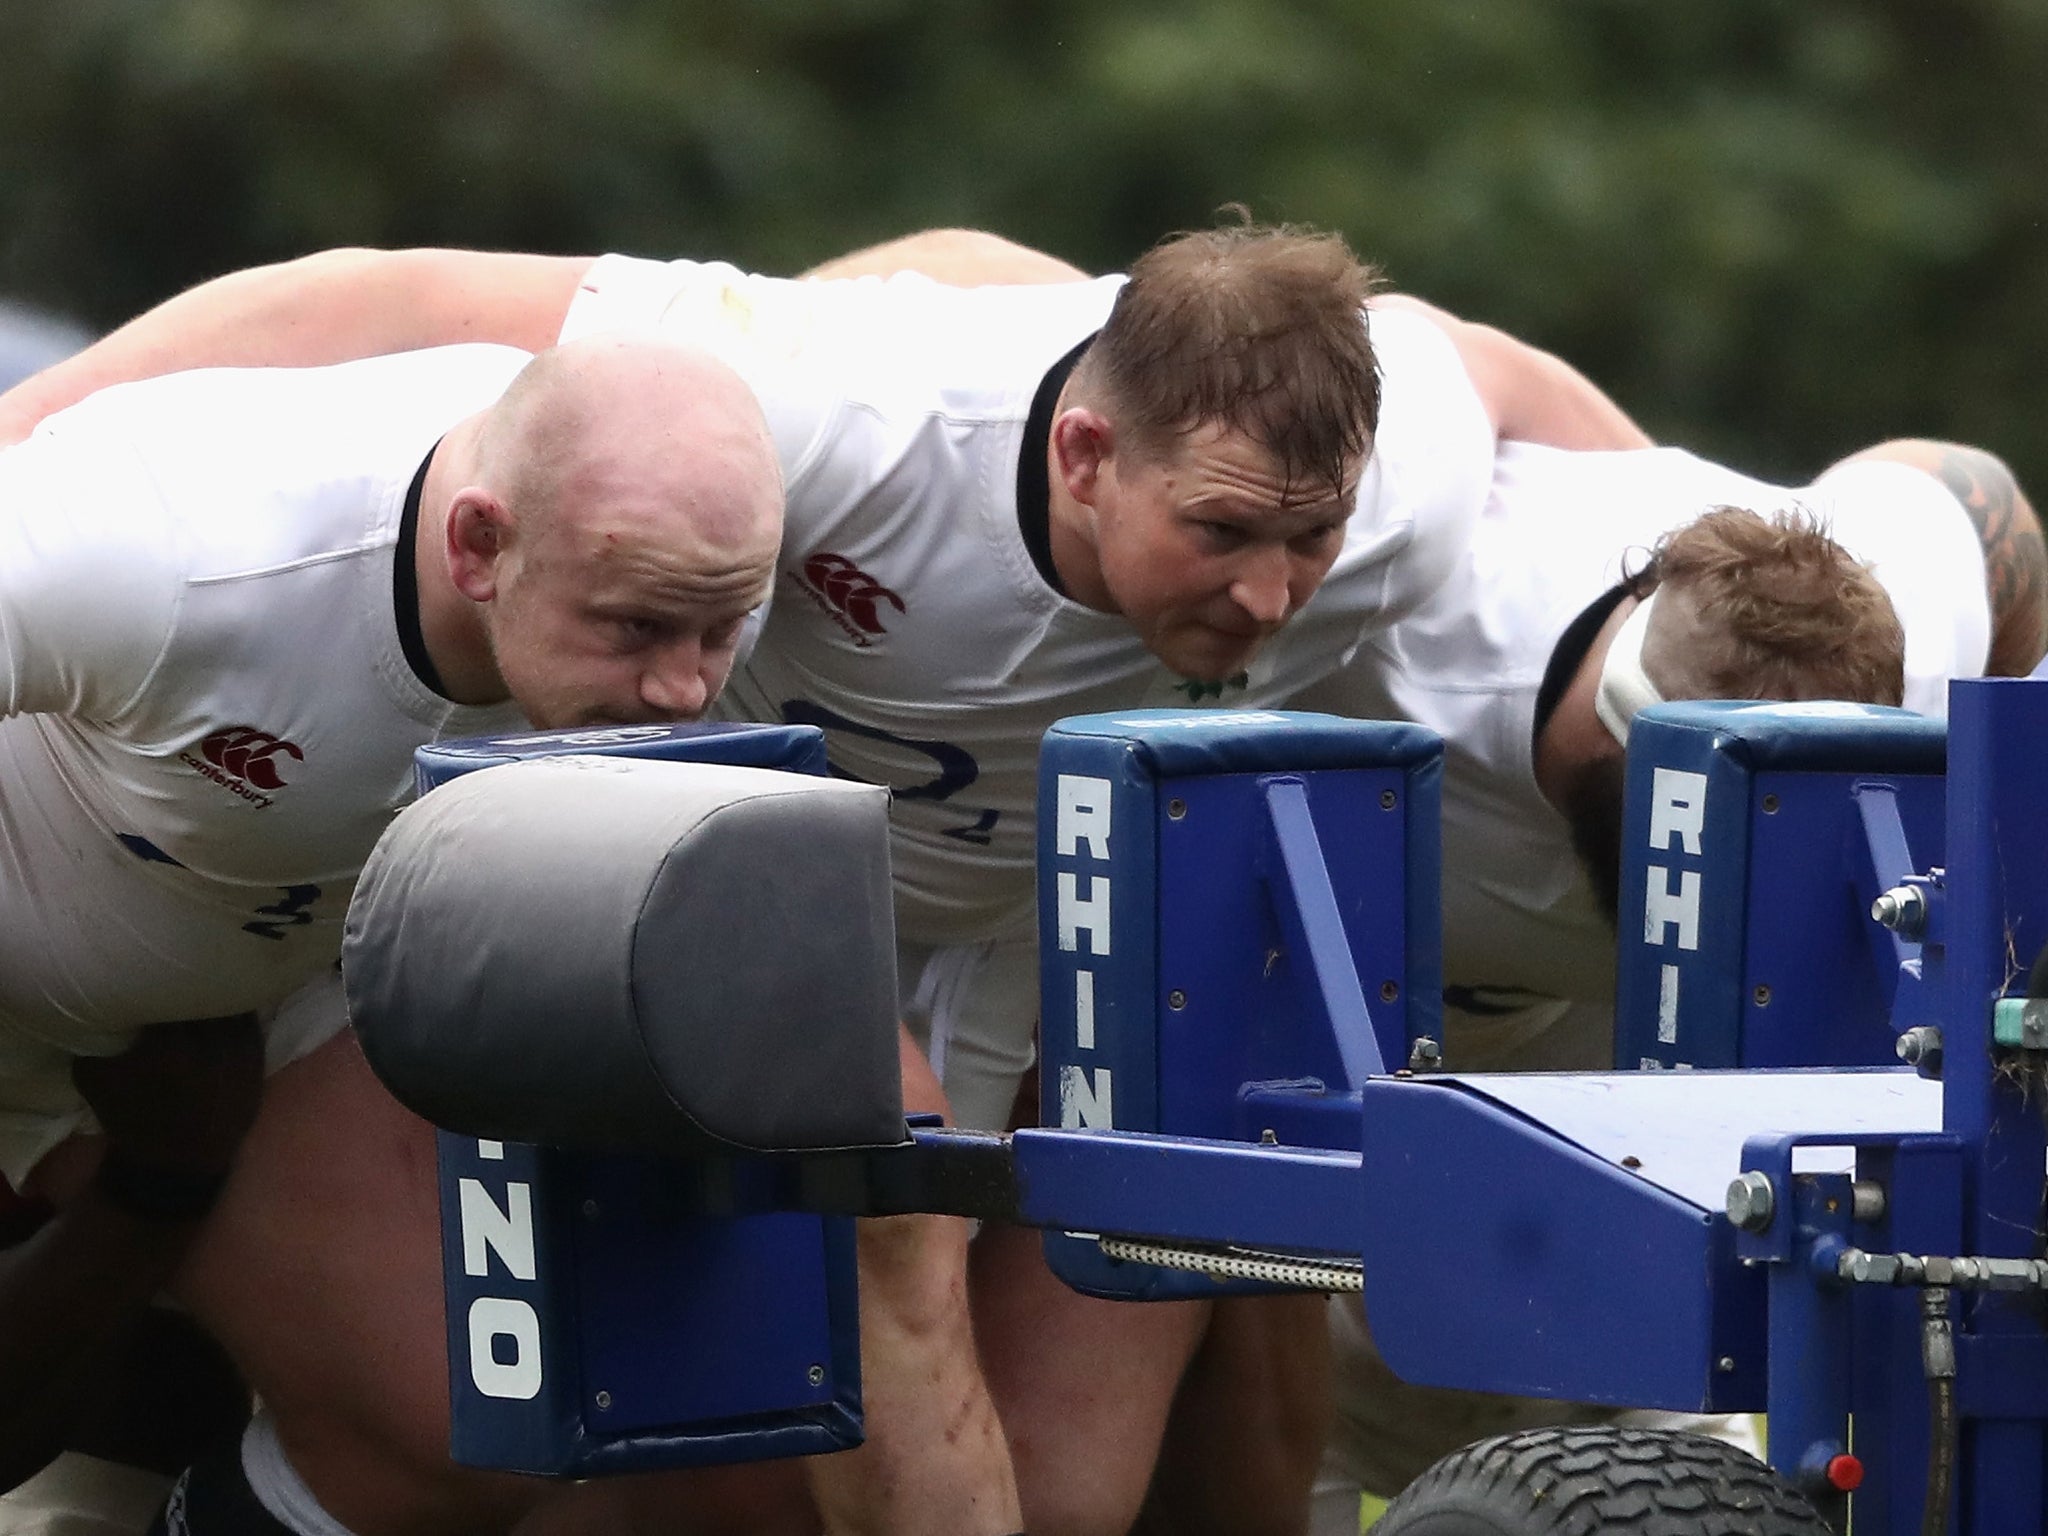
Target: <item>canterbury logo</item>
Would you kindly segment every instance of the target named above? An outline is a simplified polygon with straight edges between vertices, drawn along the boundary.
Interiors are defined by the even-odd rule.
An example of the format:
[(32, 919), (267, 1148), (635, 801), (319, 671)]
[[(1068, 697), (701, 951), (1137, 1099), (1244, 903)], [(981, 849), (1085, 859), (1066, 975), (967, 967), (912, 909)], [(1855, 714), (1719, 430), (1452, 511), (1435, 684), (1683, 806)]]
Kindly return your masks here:
[(231, 775), (261, 789), (274, 790), (282, 788), (285, 782), (275, 760), (279, 753), (303, 761), (303, 751), (291, 742), (249, 727), (238, 727), (206, 737), (200, 748), (205, 758)]
[(885, 603), (900, 614), (907, 611), (903, 599), (843, 556), (822, 551), (806, 558), (799, 581), (808, 594), (859, 645), (865, 646), (886, 632), (881, 605)]
[(305, 755), (299, 745), (249, 726), (237, 726), (212, 734), (201, 741), (199, 758), (186, 751), (179, 754), (181, 760), (211, 780), (263, 809), (273, 803), (269, 796), (258, 791), (276, 791), (286, 786), (280, 765), (285, 758), (302, 761)]

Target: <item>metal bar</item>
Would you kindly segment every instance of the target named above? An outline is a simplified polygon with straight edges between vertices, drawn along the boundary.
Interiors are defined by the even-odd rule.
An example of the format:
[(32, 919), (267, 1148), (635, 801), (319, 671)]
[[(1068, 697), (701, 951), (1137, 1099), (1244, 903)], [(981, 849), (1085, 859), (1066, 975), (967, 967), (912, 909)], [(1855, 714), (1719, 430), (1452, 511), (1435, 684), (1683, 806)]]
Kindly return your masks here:
[(1837, 1175), (1794, 1175), (1791, 1180), (1792, 1209), (1785, 1213), (1796, 1233), (1791, 1260), (1770, 1265), (1768, 1307), (1767, 1416), (1771, 1464), (1800, 1487), (1837, 1529), (1844, 1525), (1845, 1500), (1825, 1476), (1830, 1460), (1848, 1451), (1851, 1369), (1851, 1312), (1846, 1285), (1835, 1277), (1836, 1260), (1851, 1218), (1850, 1179)]
[[(1908, 876), (1918, 873), (1898, 809), (1896, 792), (1890, 784), (1872, 782), (1854, 784), (1850, 791), (1864, 834), (1856, 871), (1858, 877), (1868, 876), (1868, 887), (1858, 878), (1859, 892), (1866, 906), (1881, 893), (1894, 888)], [(1921, 954), (1921, 945), (1873, 922), (1868, 939), (1880, 989), (1891, 986), (1900, 967)]]
[(1033, 1127), (1012, 1134), (1023, 1224), (1056, 1229), (1301, 1252), (1358, 1255), (1362, 1248), (1362, 1157), (1360, 1153)]
[(1838, 1277), (1849, 1282), (1895, 1286), (1932, 1286), (1967, 1291), (2048, 1291), (2048, 1260), (1982, 1258), (1978, 1257), (1875, 1253), (1852, 1247), (1841, 1251), (1836, 1260)]
[[(2048, 738), (2048, 688), (2037, 682), (1995, 679), (1951, 683), (1947, 788), (1948, 928), (1942, 954), (1945, 993), (1944, 1126), (1965, 1143), (1968, 1169), (1961, 1251), (1986, 1257), (2037, 1258), (2044, 1160), (2048, 1147), (2025, 1056), (1997, 1049), (1992, 1035), (1993, 1005), (2048, 939), (2048, 805), (2041, 793), (2041, 755)], [(2045, 1446), (2040, 1422), (1967, 1418), (1962, 1425), (1957, 1478), (1959, 1530), (1971, 1534), (2042, 1528)], [(2039, 1335), (2039, 1317), (2012, 1297), (1979, 1294), (1963, 1305), (1958, 1336)]]
[(1317, 835), (1303, 780), (1275, 775), (1262, 780), (1275, 865), (1265, 881), (1286, 941), (1288, 958), (1315, 995), (1347, 1076), (1345, 1089), (1358, 1090), (1367, 1077), (1384, 1074), (1386, 1070)]
[(1161, 1244), (1123, 1238), (1103, 1237), (1098, 1240), (1103, 1253), (1112, 1259), (1199, 1274), (1218, 1279), (1248, 1280), (1334, 1294), (1359, 1294), (1363, 1288), (1363, 1262), (1344, 1259), (1308, 1259), (1253, 1250)]
[(909, 1141), (890, 1148), (802, 1154), (783, 1167), (782, 1204), (825, 1213), (871, 1216), (922, 1212), (955, 1215), (1049, 1229), (1306, 1253), (1356, 1256), (1361, 1249), (1361, 1153), (1103, 1131), (1028, 1128), (1006, 1135), (918, 1126)]

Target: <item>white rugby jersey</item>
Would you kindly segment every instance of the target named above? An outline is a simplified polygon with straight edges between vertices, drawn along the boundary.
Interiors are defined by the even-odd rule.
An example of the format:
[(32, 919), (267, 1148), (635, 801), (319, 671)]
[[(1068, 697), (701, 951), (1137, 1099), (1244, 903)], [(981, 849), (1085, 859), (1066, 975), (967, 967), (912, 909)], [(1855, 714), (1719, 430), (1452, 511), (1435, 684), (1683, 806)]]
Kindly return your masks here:
[(1659, 536), (1712, 508), (1729, 504), (1763, 512), (1801, 506), (1825, 520), (1837, 541), (1870, 564), (1897, 609), (1906, 637), (1906, 707), (1944, 715), (1948, 678), (1981, 674), (1989, 646), (1989, 608), (1981, 545), (1962, 507), (1933, 477), (1904, 465), (1874, 462), (1842, 466), (1804, 490), (1766, 484), (1675, 448), (1579, 453), (1521, 443), (1501, 443), (1483, 517), (1455, 573), (1418, 612), (1364, 642), (1350, 667), (1299, 697), (1299, 707), (1416, 721), (1444, 735), (1447, 753), (1443, 800), (1444, 966), (1452, 1029), (1469, 1037), (1450, 1063), (1457, 1068), (1605, 1065), (1612, 1026), (1605, 1015), (1581, 1016), (1569, 1031), (1580, 1049), (1530, 1059), (1522, 1049), (1565, 1014), (1544, 999), (1612, 1004), (1615, 942), (1572, 853), (1565, 822), (1537, 790), (1531, 751), (1535, 703), (1548, 663), (1567, 626), (1596, 599), (1642, 565)]
[(1402, 312), (1374, 312), (1370, 321), (1385, 384), (1381, 426), (1339, 558), (1321, 590), (1260, 653), (1243, 686), (1214, 691), (1183, 682), (1147, 652), (1127, 622), (1062, 598), (1035, 567), (1018, 525), (1017, 472), (1034, 395), (1048, 369), (1102, 326), (1121, 280), (960, 290), (911, 275), (817, 283), (749, 276), (727, 266), (606, 257), (593, 268), (571, 310), (562, 340), (609, 329), (664, 330), (723, 355), (760, 394), (784, 467), (789, 519), (771, 608), (757, 644), (714, 710), (725, 717), (821, 724), (839, 770), (894, 789), (891, 820), (899, 934), (915, 944), (946, 945), (1028, 936), (1032, 932), (1035, 772), (1042, 733), (1064, 715), (1150, 705), (1270, 706), (1343, 663), (1362, 633), (1416, 607), (1446, 578), (1479, 515), (1492, 468), (1492, 427), (1452, 345), (1432, 323)]
[(0, 1029), (78, 1053), (111, 1054), (143, 1023), (235, 1013), (276, 1002), (298, 981), (333, 963), (352, 882), (377, 836), (411, 792), (413, 749), (440, 736), (503, 728), (518, 717), (509, 709), (459, 709), (421, 684), (404, 657), (393, 611), (394, 547), (410, 482), (442, 433), (499, 396), (527, 354), (474, 345), (308, 370), (208, 370), (111, 388), (45, 421), (27, 441), (0, 454), (0, 977)]

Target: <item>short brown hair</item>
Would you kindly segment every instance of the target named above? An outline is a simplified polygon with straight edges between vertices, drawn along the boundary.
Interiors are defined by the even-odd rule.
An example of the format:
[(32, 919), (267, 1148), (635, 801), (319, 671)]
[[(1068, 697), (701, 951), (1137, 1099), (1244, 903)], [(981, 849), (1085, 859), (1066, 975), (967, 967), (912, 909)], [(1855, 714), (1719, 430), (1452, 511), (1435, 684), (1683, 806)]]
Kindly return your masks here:
[(1380, 382), (1363, 308), (1377, 278), (1336, 235), (1249, 224), (1174, 235), (1136, 261), (1104, 327), (1075, 372), (1078, 386), (1096, 393), (1142, 452), (1164, 455), (1185, 434), (1212, 421), (1246, 431), (1277, 458), (1286, 486), (1339, 486), (1369, 451), (1379, 418)]
[[(1827, 699), (1898, 705), (1904, 693), (1904, 635), (1892, 603), (1871, 570), (1828, 536), (1824, 523), (1799, 508), (1766, 514), (1722, 506), (1662, 537), (1637, 583), (1639, 592), (1653, 587), (1663, 593), (1645, 650), (1663, 649), (1659, 670), (1673, 675), (1654, 679), (1668, 698)], [(1665, 612), (1673, 597), (1684, 599), (1677, 612)]]

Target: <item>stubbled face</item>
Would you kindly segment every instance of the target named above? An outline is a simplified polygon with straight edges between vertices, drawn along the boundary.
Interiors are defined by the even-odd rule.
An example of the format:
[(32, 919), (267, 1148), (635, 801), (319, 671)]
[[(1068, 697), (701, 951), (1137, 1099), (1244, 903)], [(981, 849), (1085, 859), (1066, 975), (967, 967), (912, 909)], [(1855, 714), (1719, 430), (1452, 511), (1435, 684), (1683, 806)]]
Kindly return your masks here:
[(1163, 460), (1121, 452), (1105, 461), (1095, 501), (1095, 550), (1109, 598), (1159, 660), (1189, 680), (1225, 681), (1246, 670), (1261, 647), (1316, 591), (1340, 552), (1361, 466), (1349, 465), (1344, 483), (1283, 495), (1285, 484), (1271, 453), (1244, 432), (1210, 423), (1192, 433)]
[(746, 616), (767, 596), (777, 547), (773, 525), (721, 540), (651, 541), (626, 522), (608, 524), (600, 519), (579, 527), (550, 528), (515, 547), (500, 560), (497, 594), (486, 608), (486, 627), (498, 672), (513, 699), (537, 728), (686, 721), (700, 717), (727, 681)]

